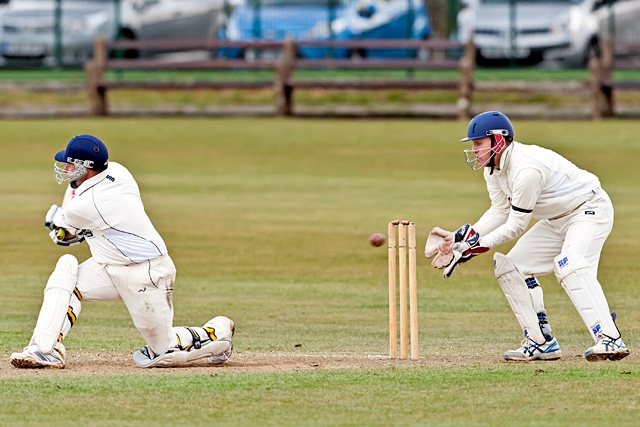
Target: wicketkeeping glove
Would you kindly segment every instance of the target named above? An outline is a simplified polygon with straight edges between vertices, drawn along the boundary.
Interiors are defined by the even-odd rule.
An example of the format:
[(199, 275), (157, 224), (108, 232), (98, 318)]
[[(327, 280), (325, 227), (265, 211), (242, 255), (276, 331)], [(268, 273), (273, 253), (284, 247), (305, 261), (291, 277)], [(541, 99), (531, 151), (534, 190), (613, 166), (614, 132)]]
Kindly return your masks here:
[(455, 242), (454, 237), (454, 233), (442, 229), (436, 226), (429, 234), (425, 247), (424, 253), (427, 258), (434, 258), (431, 263), (432, 267), (441, 269), (450, 264), (453, 257), (453, 252), (451, 249), (451, 245)]
[(453, 254), (453, 258), (450, 264), (446, 266), (443, 273), (443, 277), (446, 278), (450, 277), (455, 271), (459, 264), (469, 261), (473, 257), (477, 255), (488, 251), (490, 247), (482, 246), (480, 243), (480, 235), (472, 228), (470, 224), (465, 224), (457, 230), (454, 234), (455, 243), (451, 247)]

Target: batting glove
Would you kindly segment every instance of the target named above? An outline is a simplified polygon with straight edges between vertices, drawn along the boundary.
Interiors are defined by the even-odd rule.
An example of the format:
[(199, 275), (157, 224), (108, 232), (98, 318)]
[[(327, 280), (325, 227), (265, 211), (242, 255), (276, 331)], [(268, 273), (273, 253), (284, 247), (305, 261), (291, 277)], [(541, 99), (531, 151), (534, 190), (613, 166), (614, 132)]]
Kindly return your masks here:
[(45, 220), (44, 224), (46, 229), (50, 230), (54, 230), (56, 227), (53, 220), (55, 215), (59, 208), (58, 206), (54, 204), (49, 209), (45, 216)]
[(59, 233), (59, 230), (64, 230), (56, 228), (50, 231), (49, 235), (53, 242), (57, 245), (65, 247), (74, 246), (79, 244), (83, 242), (85, 238), (84, 234), (79, 233), (76, 235), (71, 235), (67, 232), (63, 233)]

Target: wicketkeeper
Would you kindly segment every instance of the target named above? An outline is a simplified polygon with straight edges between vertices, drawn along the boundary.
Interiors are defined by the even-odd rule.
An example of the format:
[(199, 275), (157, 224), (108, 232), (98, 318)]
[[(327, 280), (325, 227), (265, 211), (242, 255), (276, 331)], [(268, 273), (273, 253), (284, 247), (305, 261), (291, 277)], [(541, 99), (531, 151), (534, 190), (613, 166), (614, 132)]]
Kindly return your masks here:
[(87, 242), (92, 256), (81, 264), (70, 253), (61, 256), (45, 287), (43, 302), (31, 340), (23, 352), (11, 354), (11, 364), (18, 368), (63, 368), (65, 364), (65, 349), (62, 342), (80, 314), (82, 302), (122, 300), (127, 307), (134, 324), (146, 342), (146, 346), (138, 350), (133, 357), (139, 367), (162, 367), (179, 366), (196, 359), (207, 358), (212, 365), (225, 362), (231, 354), (234, 324), (228, 317), (216, 316), (201, 327), (173, 327), (173, 313), (172, 294), (176, 271), (163, 240), (154, 227), (144, 209), (137, 184), (130, 172), (122, 165), (109, 161), (107, 148), (103, 142), (94, 136), (84, 134), (73, 137), (65, 149), (55, 155), (54, 172), (58, 183), (70, 182), (62, 206), (53, 205), (46, 214), (45, 226), (53, 242), (64, 247)]
[[(595, 343), (585, 351), (587, 361), (619, 360), (630, 354), (622, 339), (597, 276), (601, 250), (613, 227), (614, 213), (611, 201), (595, 175), (579, 168), (568, 160), (551, 150), (514, 141), (514, 129), (509, 119), (501, 112), (491, 111), (477, 115), (470, 121), (466, 138), (460, 141), (472, 141), (472, 148), (464, 150), (467, 162), (473, 170), (483, 170), (492, 206), (472, 225), (466, 224), (454, 233), (435, 227), (430, 234), (425, 250), (434, 267), (443, 269), (445, 278), (450, 277), (459, 265), (484, 252), (522, 236), (506, 255), (496, 252), (494, 256), (495, 275), (524, 333), (521, 347), (504, 353), (504, 359), (522, 361), (560, 359), (561, 350), (549, 324), (543, 301), (543, 292), (536, 277), (553, 272), (581, 316)], [(532, 218), (539, 220), (526, 232)]]

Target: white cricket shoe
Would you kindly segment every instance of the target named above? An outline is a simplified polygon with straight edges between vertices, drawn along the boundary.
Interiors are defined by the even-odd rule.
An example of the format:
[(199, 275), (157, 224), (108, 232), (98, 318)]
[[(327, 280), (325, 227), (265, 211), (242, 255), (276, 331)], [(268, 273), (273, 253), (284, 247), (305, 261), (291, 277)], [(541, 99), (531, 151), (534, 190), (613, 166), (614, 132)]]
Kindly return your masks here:
[(516, 350), (512, 350), (505, 352), (503, 356), (505, 360), (520, 361), (551, 360), (556, 360), (561, 358), (561, 351), (558, 343), (555, 337), (551, 340), (539, 345), (531, 340), (530, 338), (526, 337), (521, 344), (523, 346)]
[(596, 344), (586, 350), (585, 355), (586, 361), (594, 362), (608, 360), (616, 361), (622, 359), (630, 354), (629, 350), (625, 345), (621, 338), (615, 339), (602, 335), (598, 335)]
[(66, 349), (62, 343), (56, 342), (54, 348), (48, 353), (44, 353), (40, 351), (37, 345), (32, 344), (25, 348), (23, 352), (19, 353), (13, 353), (10, 357), (10, 361), (13, 366), (17, 368), (56, 368), (61, 369), (65, 367), (65, 363)]
[(229, 319), (231, 333), (230, 342), (230, 346), (228, 350), (219, 355), (212, 356), (208, 358), (208, 362), (213, 365), (219, 365), (224, 363), (229, 360), (232, 354), (233, 350), (233, 346), (232, 339), (235, 332), (235, 325), (233, 321)]

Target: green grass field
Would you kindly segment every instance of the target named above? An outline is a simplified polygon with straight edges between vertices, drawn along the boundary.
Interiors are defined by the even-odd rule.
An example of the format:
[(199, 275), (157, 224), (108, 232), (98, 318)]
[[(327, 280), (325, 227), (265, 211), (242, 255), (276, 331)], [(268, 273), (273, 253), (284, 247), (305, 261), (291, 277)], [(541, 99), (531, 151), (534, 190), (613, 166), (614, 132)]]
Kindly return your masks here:
[[(639, 182), (640, 124), (636, 121), (569, 122), (514, 121), (518, 140), (552, 148), (600, 176), (616, 207), (616, 223), (603, 253), (599, 277), (632, 354), (621, 362), (590, 364), (581, 355), (592, 342), (585, 327), (553, 275), (541, 278), (550, 319), (563, 351), (562, 361), (522, 364), (502, 362), (503, 351), (520, 346), (521, 331), (493, 275), (491, 253), (476, 258), (445, 281), (423, 256), (418, 257), (420, 340), (420, 361), (388, 361), (387, 274), (386, 249), (367, 245), (370, 233), (385, 232), (389, 219), (413, 219), (418, 226), (419, 253), (432, 226), (454, 229), (479, 217), (489, 203), (481, 174), (466, 166), (459, 138), (466, 134), (466, 123), (440, 120), (320, 120), (161, 118), (153, 119), (3, 121), (0, 144), (5, 160), (0, 172), (0, 191), (3, 197), (0, 272), (0, 425), (169, 426), (223, 424), (233, 426), (472, 426), (519, 425), (530, 426), (637, 425), (640, 412), (640, 323), (637, 255), (640, 250)], [(175, 325), (199, 325), (221, 313), (237, 322), (233, 361), (221, 367), (143, 370), (136, 368), (130, 354), (143, 344), (122, 303), (85, 303), (79, 319), (67, 339), (67, 370), (21, 371), (9, 366), (9, 355), (27, 344), (36, 320), (46, 280), (63, 249), (52, 244), (42, 224), (49, 205), (59, 202), (64, 189), (53, 181), (53, 156), (75, 133), (95, 133), (108, 144), (112, 160), (125, 164), (137, 178), (148, 213), (165, 239), (179, 272), (174, 294)], [(86, 245), (71, 250), (81, 261), (89, 255)]]

